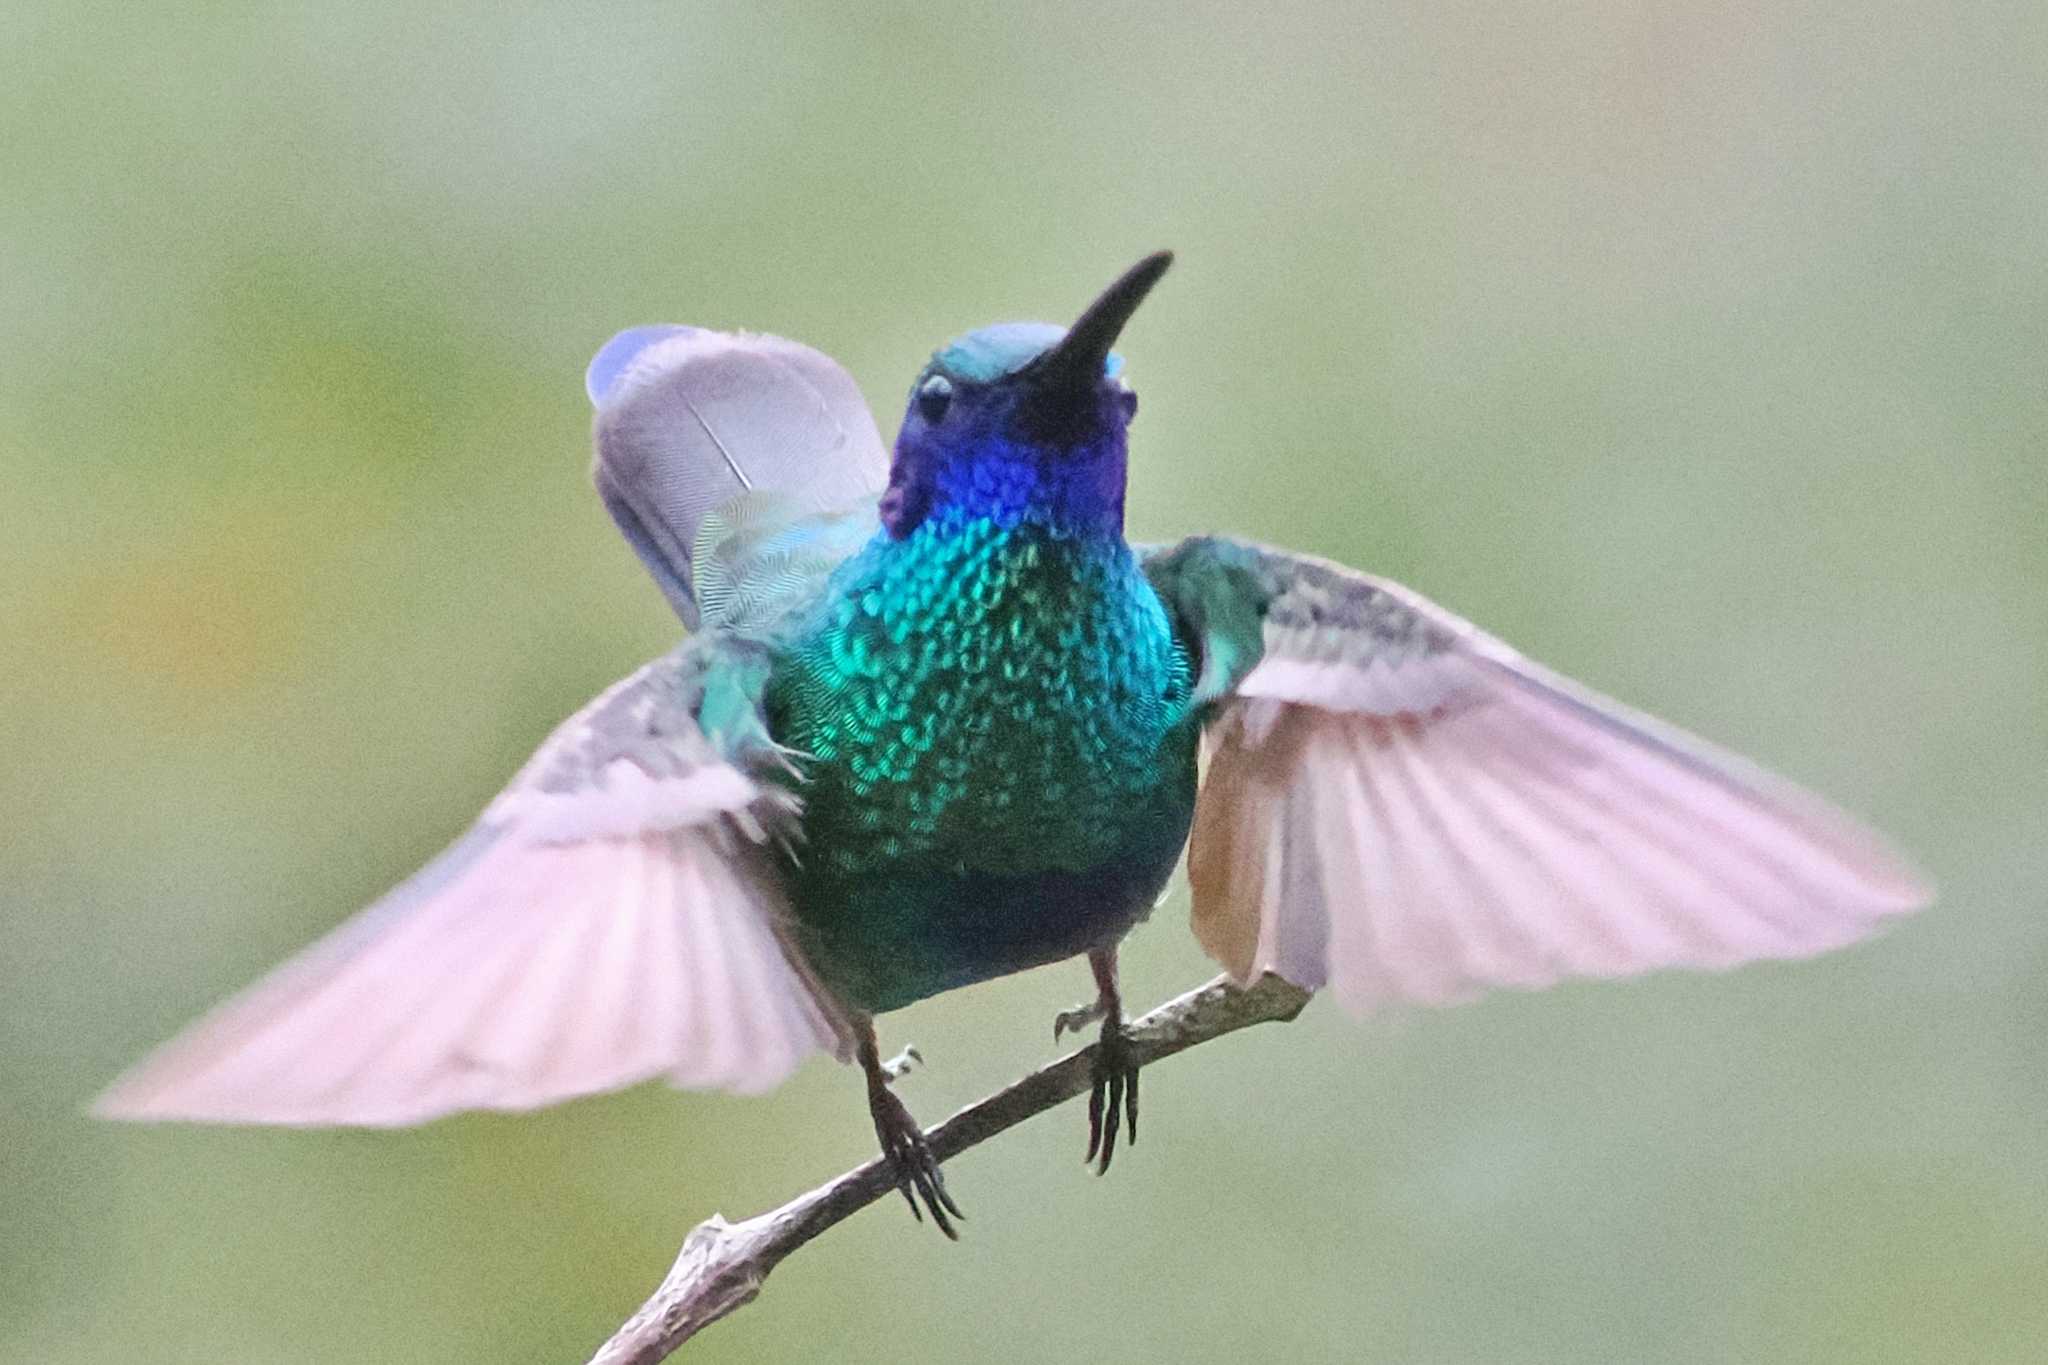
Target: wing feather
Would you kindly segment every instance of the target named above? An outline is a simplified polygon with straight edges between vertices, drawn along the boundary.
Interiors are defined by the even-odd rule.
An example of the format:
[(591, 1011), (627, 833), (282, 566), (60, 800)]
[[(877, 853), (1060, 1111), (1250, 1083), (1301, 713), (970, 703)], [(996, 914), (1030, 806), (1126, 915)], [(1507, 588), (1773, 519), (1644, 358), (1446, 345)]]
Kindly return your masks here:
[(745, 835), (780, 817), (782, 800), (721, 759), (694, 725), (691, 657), (679, 652), (606, 692), (552, 737), (471, 832), (409, 881), (145, 1059), (101, 1097), (95, 1111), (108, 1117), (286, 1124), (407, 1125), (466, 1108), (523, 1110), (664, 1075), (676, 1084), (757, 1092), (772, 1087), (813, 1050), (845, 1052), (846, 1016), (784, 940), (788, 906), (767, 852)]
[[(1312, 989), (1326, 984), (1355, 1012), (1396, 1002), (1453, 1003), (1492, 987), (1538, 988), (1569, 976), (1621, 976), (1666, 967), (1723, 968), (1759, 958), (1800, 958), (1847, 944), (1932, 897), (1925, 879), (1872, 832), (1794, 785), (1554, 674), (1408, 590), (1330, 563), (1209, 538), (1148, 556), (1148, 573), (1185, 626), (1243, 669), (1217, 691), (1189, 855), (1196, 931), (1205, 948), (1241, 980), (1269, 970)], [(1256, 619), (1258, 639), (1230, 638), (1231, 623)]]

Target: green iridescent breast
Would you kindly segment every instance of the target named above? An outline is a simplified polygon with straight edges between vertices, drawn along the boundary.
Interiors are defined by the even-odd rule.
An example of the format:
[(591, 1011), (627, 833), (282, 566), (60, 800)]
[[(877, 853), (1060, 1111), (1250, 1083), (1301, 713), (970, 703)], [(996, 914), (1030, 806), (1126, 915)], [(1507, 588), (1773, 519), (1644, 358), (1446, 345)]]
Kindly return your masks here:
[(882, 540), (841, 568), (822, 606), (776, 668), (768, 701), (778, 739), (804, 753), (806, 858), (814, 872), (846, 877), (872, 870), (924, 866), (1006, 874), (1092, 867), (1116, 852), (1131, 820), (1166, 782), (1182, 779), (1192, 743), (1189, 661), (1155, 595), (1124, 544), (1063, 537), (1031, 522), (1005, 528), (982, 521), (922, 528), (901, 542)]

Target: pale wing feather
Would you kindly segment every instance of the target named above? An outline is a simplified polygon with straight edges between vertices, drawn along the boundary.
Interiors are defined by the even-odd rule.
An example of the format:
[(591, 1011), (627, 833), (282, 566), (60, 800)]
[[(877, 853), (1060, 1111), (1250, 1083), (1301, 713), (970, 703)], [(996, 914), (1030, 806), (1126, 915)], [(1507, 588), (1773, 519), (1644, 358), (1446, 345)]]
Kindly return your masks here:
[(604, 694), (557, 731), (471, 832), (409, 881), (144, 1060), (100, 1098), (95, 1111), (109, 1117), (287, 1124), (400, 1125), (468, 1108), (526, 1109), (663, 1075), (677, 1085), (757, 1092), (774, 1086), (813, 1050), (844, 1051), (845, 1016), (784, 940), (789, 911), (767, 851), (740, 833), (774, 797), (714, 754), (690, 721), (693, 658), (683, 652), (651, 665)]
[(1721, 968), (1756, 959), (1803, 957), (1844, 945), (1931, 898), (1926, 881), (1878, 837), (1815, 797), (1734, 757), (1576, 686), (1405, 589), (1318, 561), (1216, 541), (1228, 563), (1260, 587), (1264, 652), (1211, 720), (1190, 855), (1197, 937), (1241, 980), (1269, 970), (1309, 988), (1327, 985), (1355, 1012), (1394, 1002), (1453, 1003), (1495, 986), (1537, 988), (1570, 976), (1621, 976), (1667, 967)]
[(384, 906), (365, 912), (371, 942), (360, 923), (344, 927), (153, 1055), (102, 1097), (97, 1112), (118, 1117), (285, 1124), (403, 1125), (470, 1108), (524, 1110), (665, 1075), (681, 1085), (759, 1092), (779, 1083), (806, 1054), (838, 1045), (826, 1009), (800, 1007), (811, 989), (785, 957), (772, 926), (783, 911), (769, 882), (743, 884), (721, 872), (729, 856), (709, 830), (668, 832), (578, 845), (502, 844), (456, 886), (392, 919)]
[(717, 891), (701, 867), (683, 869), (686, 883), (685, 902), (690, 911), (685, 917), (692, 957), (704, 965), (705, 987), (693, 1002), (691, 1033), (695, 1071), (685, 1068), (683, 1073), (699, 1084), (716, 1085), (746, 1054), (749, 1021), (742, 1000), (737, 998), (735, 975), (725, 942), (706, 910)]

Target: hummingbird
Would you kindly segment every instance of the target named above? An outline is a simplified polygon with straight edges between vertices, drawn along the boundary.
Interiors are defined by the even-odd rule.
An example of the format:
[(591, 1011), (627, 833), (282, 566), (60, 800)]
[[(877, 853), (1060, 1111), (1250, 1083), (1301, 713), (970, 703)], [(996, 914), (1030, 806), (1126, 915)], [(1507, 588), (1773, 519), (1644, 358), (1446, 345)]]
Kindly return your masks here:
[(1400, 1003), (1447, 1005), (1495, 988), (1807, 956), (1842, 946), (1932, 899), (1930, 885), (1877, 835), (1794, 785), (1557, 675), (1406, 587), (1328, 561), (1217, 534), (1136, 547), (1123, 534), (1129, 430), (1138, 406), (1113, 345), (1173, 259), (1162, 251), (1136, 262), (1068, 326), (1007, 322), (967, 333), (936, 351), (913, 382), (891, 453), (851, 376), (820, 352), (778, 337), (668, 325), (625, 330), (599, 350), (587, 371), (599, 496), (688, 631), (681, 645), (612, 686), (555, 731), (467, 833), (410, 880), (142, 1061), (98, 1100), (102, 1116), (291, 1125), (408, 1125), (465, 1109), (522, 1110), (661, 1077), (678, 1086), (768, 1091), (814, 1051), (859, 1065), (875, 1134), (910, 1210), (953, 1237), (961, 1212), (915, 1120), (892, 1088), (907, 1059), (883, 1060), (874, 1018), (936, 994), (1049, 963), (1086, 958), (1094, 998), (1055, 1015), (1054, 1035), (1096, 1024), (1086, 1157), (1100, 1173), (1137, 1133), (1139, 1087), (1118, 983), (1118, 945), (1153, 908), (1185, 851), (1197, 940), (1240, 984), (1272, 972), (1359, 1015)]

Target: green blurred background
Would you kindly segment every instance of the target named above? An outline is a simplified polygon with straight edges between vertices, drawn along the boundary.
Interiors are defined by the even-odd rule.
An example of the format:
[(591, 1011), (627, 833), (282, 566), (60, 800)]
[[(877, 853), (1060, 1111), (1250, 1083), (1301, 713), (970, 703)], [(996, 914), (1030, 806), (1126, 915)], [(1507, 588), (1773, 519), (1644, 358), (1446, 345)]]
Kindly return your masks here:
[[(2039, 1361), (2048, 1351), (2048, 277), (2048, 16), (2039, 4), (1800, 3), (851, 6), (120, 6), (12, 0), (0, 20), (0, 1349), (6, 1361), (579, 1361), (652, 1286), (695, 1221), (756, 1211), (870, 1154), (856, 1077), (819, 1062), (765, 1101), (642, 1090), (520, 1118), (470, 1117), (394, 1134), (98, 1126), (80, 1106), (138, 1053), (410, 871), (466, 823), (559, 716), (674, 637), (675, 624), (587, 489), (584, 362), (615, 328), (660, 319), (786, 332), (846, 362), (892, 429), (907, 380), (945, 336), (1000, 317), (1066, 317), (1144, 249), (1181, 255), (1122, 347), (1142, 396), (1130, 506), (1136, 536), (1222, 528), (1299, 546), (1405, 579), (1559, 667), (1781, 767), (1873, 818), (1929, 864), (1943, 902), (1876, 942), (1819, 962), (1566, 989), (1353, 1027), (1328, 1006), (1162, 1066), (1146, 1080), (1146, 1140), (1106, 1181), (1083, 1173), (1080, 1110), (1046, 1116), (950, 1168), (973, 1221), (958, 1248), (882, 1205), (785, 1264), (760, 1302), (689, 1348), (702, 1360)], [(905, 1092), (932, 1119), (1050, 1056), (1049, 1016), (1087, 993), (1084, 970), (1061, 966), (890, 1016), (884, 1044), (919, 1043), (931, 1064)], [(1177, 901), (1127, 948), (1131, 993), (1147, 1002), (1207, 977)]]

